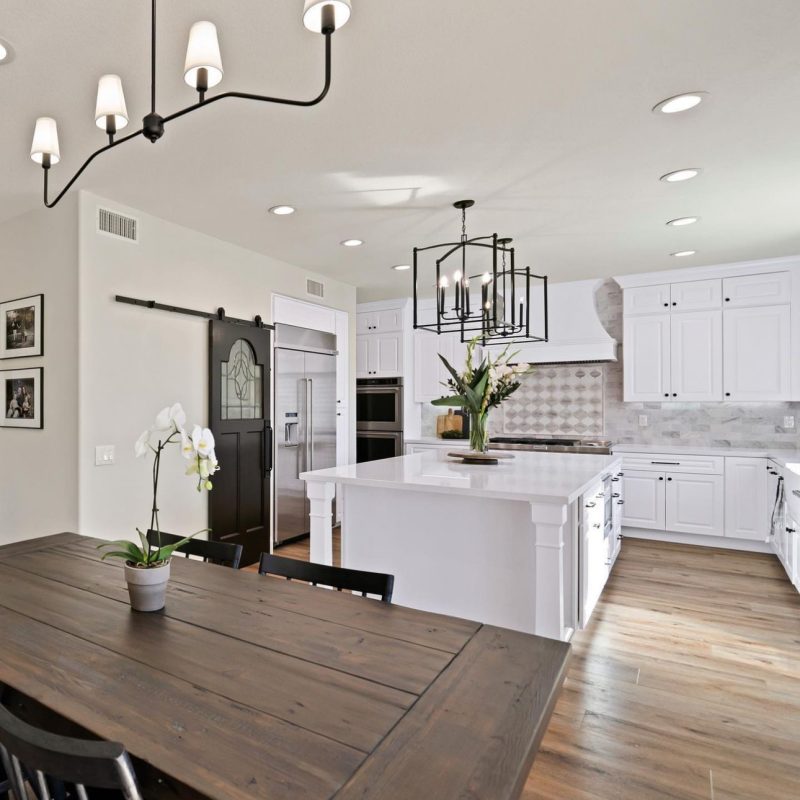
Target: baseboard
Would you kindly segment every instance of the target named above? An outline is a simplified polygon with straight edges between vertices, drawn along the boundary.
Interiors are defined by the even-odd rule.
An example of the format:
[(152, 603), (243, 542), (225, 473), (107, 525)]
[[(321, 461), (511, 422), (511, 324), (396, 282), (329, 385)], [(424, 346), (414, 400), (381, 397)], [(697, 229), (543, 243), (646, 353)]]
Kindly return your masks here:
[(630, 527), (623, 527), (622, 531), (624, 538), (632, 538), (717, 548), (761, 553), (774, 554), (774, 552), (768, 543), (763, 542), (722, 537), (699, 535), (676, 532), (662, 531)]

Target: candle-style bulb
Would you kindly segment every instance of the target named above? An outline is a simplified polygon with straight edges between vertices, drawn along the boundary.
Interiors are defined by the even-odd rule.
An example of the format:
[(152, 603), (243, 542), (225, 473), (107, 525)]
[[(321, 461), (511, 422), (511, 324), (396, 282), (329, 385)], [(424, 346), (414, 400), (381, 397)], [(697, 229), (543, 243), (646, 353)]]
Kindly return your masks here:
[(460, 270), (456, 270), (453, 275), (453, 279), (454, 283), (459, 283), (462, 279), (462, 274)]
[(482, 283), (484, 284), (488, 284), (492, 279), (490, 273), (487, 272), (483, 274), (482, 279)]
[(449, 280), (446, 276), (442, 276), (440, 279), (440, 288), (444, 288), (442, 289), (448, 288), (449, 284)]

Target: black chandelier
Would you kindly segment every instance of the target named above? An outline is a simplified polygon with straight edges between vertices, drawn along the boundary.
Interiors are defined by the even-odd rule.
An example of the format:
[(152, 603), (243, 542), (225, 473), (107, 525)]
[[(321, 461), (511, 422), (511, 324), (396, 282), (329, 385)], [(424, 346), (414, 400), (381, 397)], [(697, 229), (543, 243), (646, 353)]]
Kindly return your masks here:
[(162, 137), (166, 124), (197, 109), (226, 98), (236, 98), (303, 107), (313, 106), (322, 101), (329, 91), (331, 80), (331, 36), (348, 21), (351, 11), (351, 0), (304, 0), (303, 22), (306, 29), (325, 36), (325, 76), (323, 90), (311, 100), (294, 100), (233, 91), (221, 93), (207, 98), (205, 94), (222, 80), (223, 70), (216, 28), (213, 23), (207, 21), (195, 22), (190, 31), (184, 71), (185, 82), (198, 92), (197, 102), (167, 116), (162, 116), (156, 112), (156, 0), (152, 0), (151, 35), (151, 110), (143, 119), (141, 129), (117, 139), (116, 134), (128, 124), (128, 115), (120, 77), (116, 75), (103, 75), (99, 80), (95, 117), (97, 126), (108, 135), (108, 143), (91, 154), (54, 200), (48, 202), (48, 175), (50, 168), (60, 161), (60, 154), (56, 121), (49, 117), (40, 117), (36, 122), (31, 152), (31, 159), (44, 169), (44, 205), (52, 209), (97, 156), (140, 135), (144, 136), (154, 143)]
[[(462, 342), (478, 337), (484, 345), (494, 343), (527, 343), (548, 341), (548, 325), (547, 276), (533, 274), (529, 266), (518, 268), (515, 264), (515, 250), (511, 245), (512, 239), (496, 235), (468, 238), (466, 228), (466, 210), (474, 205), (474, 200), (461, 200), (452, 205), (461, 211), (462, 227), (460, 241), (415, 248), (413, 252), (413, 310), (414, 328), (432, 331), (438, 334), (459, 332)], [(433, 250), (445, 251), (435, 259), (435, 271), (431, 279), (419, 278), (422, 270), (419, 253)], [(433, 290), (435, 296), (436, 320), (425, 321), (425, 293)], [(471, 275), (473, 255), (484, 259), (486, 268)], [(537, 310), (541, 319), (541, 327), (534, 334)], [(456, 267), (449, 276), (446, 271), (452, 265)]]

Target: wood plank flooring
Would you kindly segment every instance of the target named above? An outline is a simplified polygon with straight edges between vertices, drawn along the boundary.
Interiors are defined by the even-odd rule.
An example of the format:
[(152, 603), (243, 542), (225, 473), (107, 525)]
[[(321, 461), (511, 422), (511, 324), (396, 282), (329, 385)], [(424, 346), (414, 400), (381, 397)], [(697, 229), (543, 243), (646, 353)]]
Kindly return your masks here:
[[(773, 556), (627, 539), (588, 629), (575, 635), (572, 663), (563, 691), (523, 793), (523, 800), (796, 800), (800, 797), (800, 599)], [(279, 554), (307, 560), (310, 552), (307, 539), (279, 548)], [(340, 551), (337, 530), (334, 552), (337, 565)]]

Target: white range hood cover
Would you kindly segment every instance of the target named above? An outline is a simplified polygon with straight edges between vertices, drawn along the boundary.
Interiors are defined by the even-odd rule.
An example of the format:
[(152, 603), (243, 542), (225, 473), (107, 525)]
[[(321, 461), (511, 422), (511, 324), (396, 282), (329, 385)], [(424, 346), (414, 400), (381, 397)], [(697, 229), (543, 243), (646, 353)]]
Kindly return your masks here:
[(595, 294), (602, 281), (593, 279), (589, 280), (549, 284), (548, 291), (549, 342), (513, 345), (511, 350), (520, 350), (514, 361), (533, 363), (594, 362), (617, 361), (617, 343), (608, 333), (599, 320), (595, 303)]

